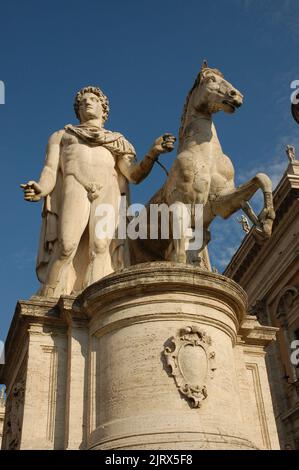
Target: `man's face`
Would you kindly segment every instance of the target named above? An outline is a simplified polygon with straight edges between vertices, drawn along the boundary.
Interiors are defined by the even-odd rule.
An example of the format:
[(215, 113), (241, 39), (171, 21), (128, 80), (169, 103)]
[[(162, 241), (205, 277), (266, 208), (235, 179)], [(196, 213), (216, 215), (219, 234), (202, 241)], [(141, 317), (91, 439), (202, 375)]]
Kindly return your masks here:
[(92, 93), (85, 93), (82, 97), (79, 106), (79, 112), (81, 120), (81, 122), (88, 121), (86, 120), (98, 118), (96, 119), (101, 119), (103, 114), (102, 105), (99, 97)]

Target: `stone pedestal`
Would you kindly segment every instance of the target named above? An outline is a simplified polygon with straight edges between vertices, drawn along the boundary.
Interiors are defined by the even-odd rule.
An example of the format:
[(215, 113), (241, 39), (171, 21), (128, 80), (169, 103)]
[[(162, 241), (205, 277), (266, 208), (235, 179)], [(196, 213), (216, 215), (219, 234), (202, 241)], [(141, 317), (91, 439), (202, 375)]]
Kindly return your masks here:
[[(64, 297), (58, 301), (34, 298), (28, 302), (20, 303), (7, 340), (7, 363), (1, 372), (1, 380), (6, 383), (8, 390), (8, 401), (15, 382), (24, 381), (24, 395), (17, 448), (126, 449), (279, 449), (264, 358), (264, 347), (274, 338), (276, 329), (260, 326), (254, 317), (246, 315), (246, 294), (236, 283), (221, 275), (202, 271), (194, 267), (171, 263), (148, 263), (131, 267), (107, 277), (87, 288), (78, 298)], [(3, 441), (4, 448), (9, 448), (13, 439), (9, 434)], [(14, 339), (23, 335), (22, 345), (13, 348)], [(34, 429), (34, 423), (39, 420), (38, 430)], [(20, 364), (12, 374), (13, 364)], [(7, 415), (4, 433), (9, 419)]]

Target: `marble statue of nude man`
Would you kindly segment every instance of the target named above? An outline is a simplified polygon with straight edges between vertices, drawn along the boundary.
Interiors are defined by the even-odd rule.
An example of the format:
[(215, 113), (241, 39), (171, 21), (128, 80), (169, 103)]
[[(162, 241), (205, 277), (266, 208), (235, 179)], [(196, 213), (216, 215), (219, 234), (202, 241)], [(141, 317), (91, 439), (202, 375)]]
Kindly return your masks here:
[(41, 284), (39, 295), (51, 297), (58, 297), (63, 294), (76, 293), (124, 265), (124, 247), (110, 238), (97, 238), (95, 228), (97, 220), (95, 211), (98, 205), (102, 203), (111, 205), (118, 212), (120, 196), (128, 193), (128, 182), (138, 184), (149, 174), (159, 154), (170, 151), (174, 148), (175, 137), (170, 134), (165, 134), (157, 139), (143, 160), (137, 162), (134, 148), (120, 133), (107, 130), (103, 127), (109, 112), (109, 103), (107, 98), (99, 88), (89, 86), (82, 89), (76, 95), (74, 106), (80, 124), (66, 126), (52, 135), (48, 142), (45, 164), (38, 182), (32, 181), (22, 185), (25, 201), (38, 201), (44, 197), (43, 219), (37, 264), (37, 274)]

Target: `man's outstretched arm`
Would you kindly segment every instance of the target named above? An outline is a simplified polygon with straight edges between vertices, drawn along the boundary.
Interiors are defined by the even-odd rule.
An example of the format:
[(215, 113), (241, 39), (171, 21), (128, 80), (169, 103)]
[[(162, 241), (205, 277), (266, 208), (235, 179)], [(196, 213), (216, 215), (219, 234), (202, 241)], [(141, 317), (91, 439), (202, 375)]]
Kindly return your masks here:
[(49, 139), (47, 147), (45, 164), (38, 182), (33, 181), (29, 181), (28, 183), (20, 185), (24, 192), (24, 199), (28, 201), (37, 201), (51, 193), (55, 186), (57, 175), (58, 168), (59, 164), (60, 146), (62, 136), (64, 133), (64, 131), (56, 131)]
[(151, 170), (153, 166), (155, 161), (160, 154), (169, 152), (173, 150), (176, 138), (170, 134), (164, 134), (164, 135), (155, 140), (154, 144), (144, 158), (139, 162), (133, 160), (131, 155), (125, 155), (118, 160), (118, 166), (123, 175), (126, 177), (129, 182), (137, 184), (144, 180)]

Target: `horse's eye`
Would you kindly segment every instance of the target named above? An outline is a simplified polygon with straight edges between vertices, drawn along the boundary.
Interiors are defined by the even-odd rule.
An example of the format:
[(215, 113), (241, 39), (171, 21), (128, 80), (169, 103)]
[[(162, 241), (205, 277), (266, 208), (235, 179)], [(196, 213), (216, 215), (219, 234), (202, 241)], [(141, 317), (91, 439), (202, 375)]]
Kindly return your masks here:
[(211, 75), (212, 76), (208, 76), (208, 80), (211, 81), (216, 82), (216, 80), (215, 76)]

